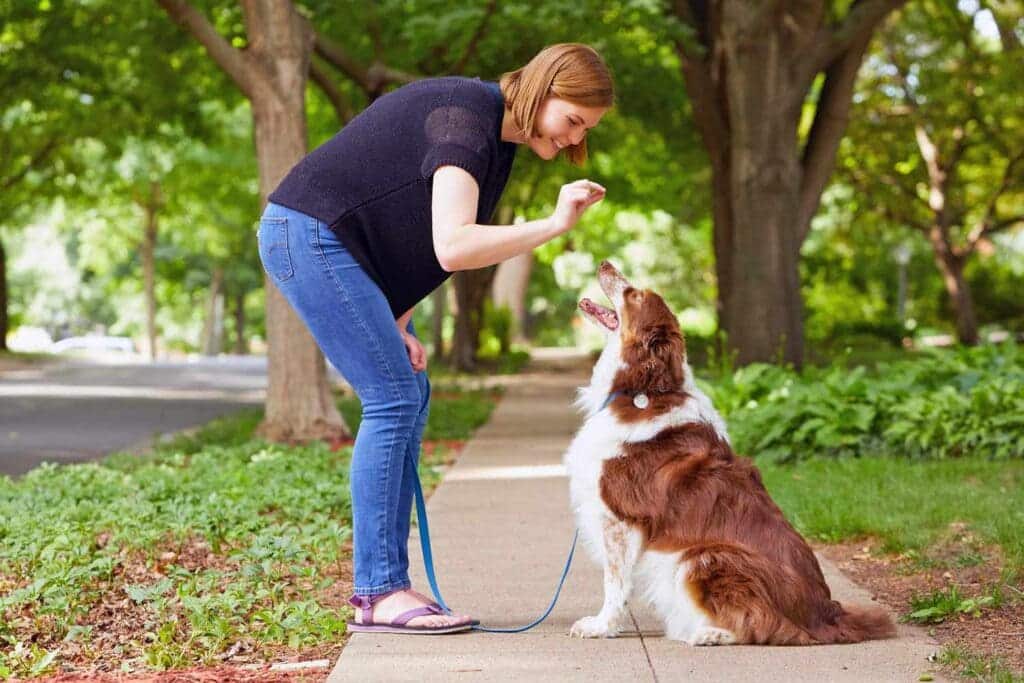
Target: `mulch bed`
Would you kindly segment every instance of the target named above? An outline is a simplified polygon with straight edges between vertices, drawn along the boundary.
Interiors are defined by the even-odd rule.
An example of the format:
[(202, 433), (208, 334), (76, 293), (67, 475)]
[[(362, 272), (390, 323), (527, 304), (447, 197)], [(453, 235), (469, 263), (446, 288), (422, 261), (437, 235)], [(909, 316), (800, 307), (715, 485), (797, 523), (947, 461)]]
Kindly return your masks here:
[[(998, 552), (991, 549), (971, 549), (985, 559), (975, 566), (958, 566), (953, 559), (957, 556), (958, 542), (951, 542), (928, 555), (936, 566), (926, 566), (910, 557), (879, 554), (877, 542), (861, 540), (830, 545), (816, 545), (815, 549), (826, 557), (856, 583), (871, 591), (876, 599), (889, 607), (902, 619), (911, 611), (911, 598), (956, 586), (963, 597), (970, 598), (985, 595), (987, 589), (1002, 582), (1001, 570), (1003, 563)], [(1018, 674), (1024, 673), (1024, 594), (1013, 591), (1024, 591), (1024, 580), (1019, 576), (1011, 586), (1002, 589), (1005, 597), (1002, 606), (982, 608), (978, 615), (960, 614), (947, 617), (941, 622), (921, 625), (941, 644), (961, 646), (972, 654), (997, 657)]]

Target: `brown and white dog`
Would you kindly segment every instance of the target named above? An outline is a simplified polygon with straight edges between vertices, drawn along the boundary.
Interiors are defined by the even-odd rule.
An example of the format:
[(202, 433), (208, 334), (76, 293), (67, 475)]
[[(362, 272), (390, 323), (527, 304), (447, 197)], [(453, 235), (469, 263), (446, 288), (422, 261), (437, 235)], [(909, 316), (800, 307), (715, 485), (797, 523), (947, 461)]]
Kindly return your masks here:
[(768, 495), (756, 466), (732, 451), (723, 420), (695, 383), (686, 359), (684, 339), (675, 317), (657, 293), (632, 287), (608, 261), (599, 268), (600, 286), (613, 304), (614, 311), (584, 298), (579, 305), (585, 315), (605, 330), (608, 342), (595, 366), (590, 385), (581, 389), (578, 403), (587, 416), (564, 457), (570, 480), (571, 499), (583, 542), (604, 571), (604, 602), (599, 614), (577, 620), (569, 634), (584, 637), (613, 637), (619, 633), (625, 606), (636, 587), (664, 621), (666, 637), (697, 645), (748, 643), (791, 645), (856, 642), (895, 635), (895, 627), (885, 611), (877, 607), (848, 607), (833, 600), (813, 552)]

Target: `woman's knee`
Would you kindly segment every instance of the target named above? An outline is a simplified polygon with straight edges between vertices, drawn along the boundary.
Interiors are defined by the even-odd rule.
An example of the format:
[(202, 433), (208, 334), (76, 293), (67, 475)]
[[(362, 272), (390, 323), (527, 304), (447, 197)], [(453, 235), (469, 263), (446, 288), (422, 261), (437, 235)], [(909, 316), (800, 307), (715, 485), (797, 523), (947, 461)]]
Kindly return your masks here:
[(383, 418), (405, 422), (414, 423), (422, 411), (423, 399), (420, 388), (416, 382), (397, 382), (388, 387), (362, 398), (363, 419), (370, 418)]

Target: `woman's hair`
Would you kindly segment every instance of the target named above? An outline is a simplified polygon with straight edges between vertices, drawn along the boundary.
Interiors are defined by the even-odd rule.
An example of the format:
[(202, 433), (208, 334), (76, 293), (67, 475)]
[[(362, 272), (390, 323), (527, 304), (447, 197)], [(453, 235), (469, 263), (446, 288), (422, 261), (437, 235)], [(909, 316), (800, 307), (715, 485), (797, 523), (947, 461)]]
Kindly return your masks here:
[[(584, 107), (608, 108), (614, 105), (614, 85), (609, 69), (599, 54), (592, 47), (577, 43), (562, 43), (546, 47), (520, 69), (502, 74), (500, 86), (515, 123), (521, 132), (530, 138), (535, 131), (535, 121), (538, 110), (546, 97), (552, 95)], [(567, 157), (574, 165), (582, 165), (587, 159), (587, 144), (585, 136), (579, 145), (571, 145), (564, 149)]]

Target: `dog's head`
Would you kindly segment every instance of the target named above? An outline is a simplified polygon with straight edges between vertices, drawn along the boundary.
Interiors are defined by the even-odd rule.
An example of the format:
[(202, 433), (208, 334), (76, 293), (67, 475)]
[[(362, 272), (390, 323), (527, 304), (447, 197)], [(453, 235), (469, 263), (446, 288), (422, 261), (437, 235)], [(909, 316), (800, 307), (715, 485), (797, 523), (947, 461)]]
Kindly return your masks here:
[(595, 368), (591, 386), (596, 390), (619, 391), (652, 395), (681, 391), (686, 379), (685, 341), (677, 319), (659, 295), (650, 290), (643, 290), (633, 287), (614, 266), (605, 260), (599, 267), (598, 276), (601, 287), (611, 303), (613, 308), (602, 306), (585, 297), (578, 304), (586, 318), (603, 329), (607, 338), (606, 346)]

